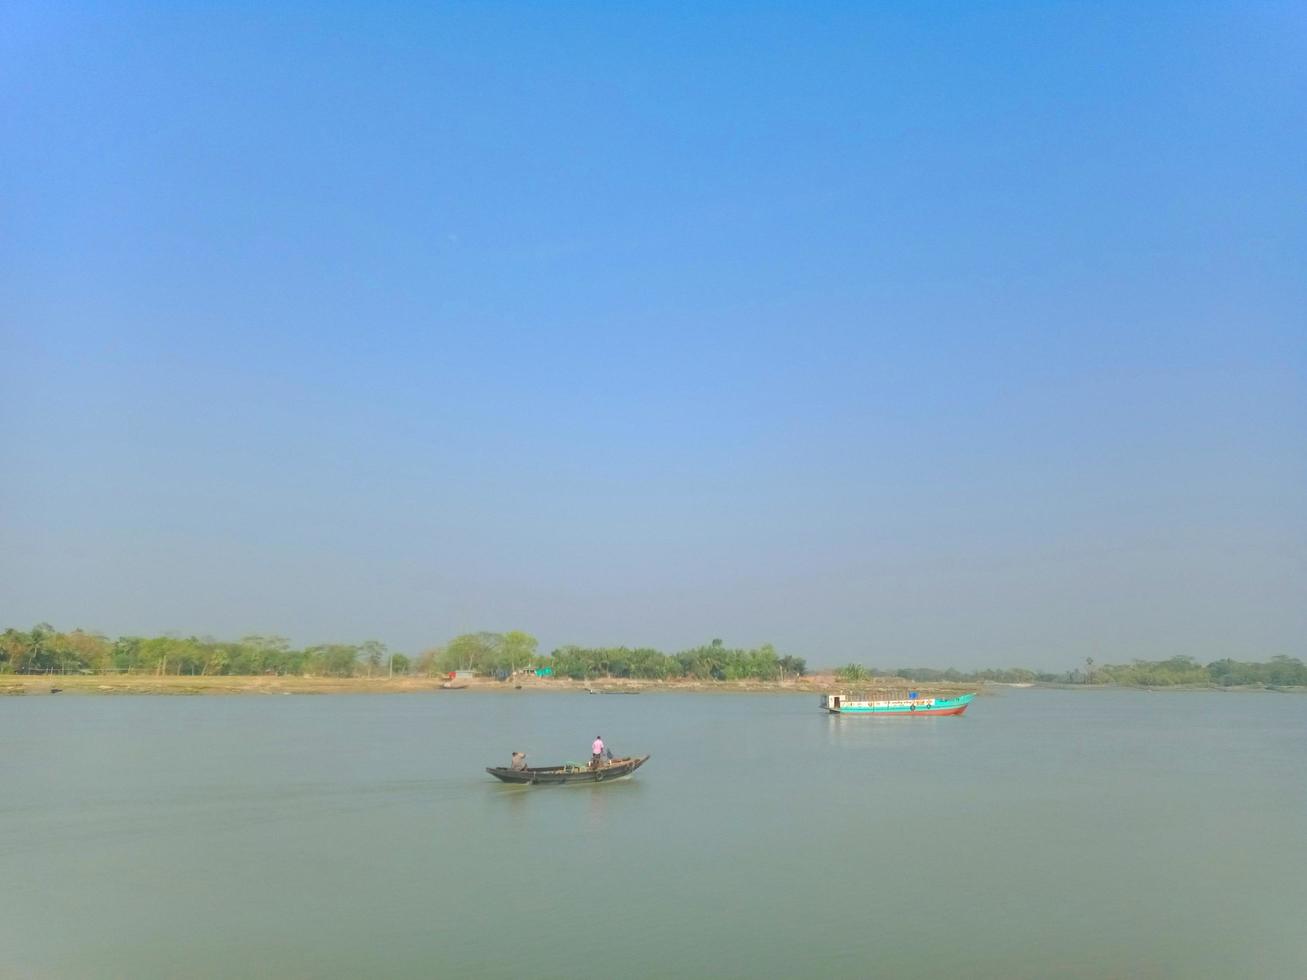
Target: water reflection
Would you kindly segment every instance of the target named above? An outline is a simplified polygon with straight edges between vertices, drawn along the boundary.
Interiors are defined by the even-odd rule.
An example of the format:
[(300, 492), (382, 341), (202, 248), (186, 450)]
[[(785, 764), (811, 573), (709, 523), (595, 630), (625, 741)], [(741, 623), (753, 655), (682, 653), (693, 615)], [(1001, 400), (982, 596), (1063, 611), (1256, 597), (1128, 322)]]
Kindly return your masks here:
[(603, 829), (606, 824), (608, 794), (604, 791), (610, 788), (598, 785), (592, 785), (586, 788), (590, 791), (587, 810), (587, 829), (593, 833)]
[(494, 788), (498, 791), (493, 795), (503, 797), (514, 833), (525, 833), (528, 829), (527, 822), (530, 817), (530, 797), (533, 787), (525, 785), (502, 785)]
[(826, 744), (831, 747), (854, 747), (865, 746), (888, 747), (905, 744), (919, 744), (953, 736), (955, 732), (945, 730), (945, 726), (967, 724), (964, 716), (927, 716), (918, 718), (850, 716), (828, 713), (824, 732)]
[(644, 791), (638, 780), (630, 778), (611, 782), (551, 786), (501, 785), (486, 787), (485, 803), (489, 808), (488, 819), (496, 812), (507, 815), (510, 833), (515, 836), (537, 832), (545, 814), (552, 821), (558, 818), (560, 810), (577, 815), (578, 804), (584, 805), (584, 815), (581, 821), (587, 832), (603, 831), (611, 820), (618, 819)]

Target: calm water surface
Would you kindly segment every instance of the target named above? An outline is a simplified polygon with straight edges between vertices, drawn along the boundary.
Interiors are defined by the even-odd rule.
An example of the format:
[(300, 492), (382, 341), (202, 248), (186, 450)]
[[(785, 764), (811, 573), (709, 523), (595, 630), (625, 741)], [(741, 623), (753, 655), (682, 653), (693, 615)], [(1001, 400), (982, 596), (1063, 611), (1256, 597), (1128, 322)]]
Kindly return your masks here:
[[(23, 977), (786, 977), (838, 971), (899, 977), (1307, 977), (1307, 696), (1027, 691), (980, 698), (965, 718), (909, 719), (834, 718), (817, 712), (815, 696), (491, 694), (471, 692), (378, 696), (10, 698), (0, 700), (0, 975)], [(654, 755), (633, 781), (595, 787), (515, 788), (497, 784), (481, 770), (524, 748), (534, 764), (583, 758), (596, 732), (617, 752)]]

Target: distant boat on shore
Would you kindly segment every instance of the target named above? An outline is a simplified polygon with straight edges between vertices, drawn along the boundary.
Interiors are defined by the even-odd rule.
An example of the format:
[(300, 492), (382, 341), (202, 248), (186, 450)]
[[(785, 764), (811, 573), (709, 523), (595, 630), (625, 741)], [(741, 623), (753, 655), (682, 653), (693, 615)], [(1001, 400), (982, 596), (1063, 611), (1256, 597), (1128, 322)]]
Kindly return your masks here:
[(833, 714), (861, 714), (907, 716), (962, 715), (975, 697), (974, 692), (945, 697), (919, 697), (916, 692), (908, 692), (908, 697), (889, 697), (881, 699), (868, 698), (860, 695), (826, 694), (821, 698), (821, 709)]

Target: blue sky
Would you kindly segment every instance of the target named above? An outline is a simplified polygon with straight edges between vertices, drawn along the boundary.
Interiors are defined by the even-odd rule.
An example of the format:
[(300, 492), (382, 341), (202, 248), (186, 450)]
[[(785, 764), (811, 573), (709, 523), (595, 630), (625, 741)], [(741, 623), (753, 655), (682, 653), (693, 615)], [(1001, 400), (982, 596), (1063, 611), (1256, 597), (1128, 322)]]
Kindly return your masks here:
[(0, 433), (10, 471), (0, 490), (0, 621), (125, 632), (282, 633), (299, 642), (375, 638), (412, 652), (466, 630), (526, 628), (553, 644), (771, 643), (820, 663), (1069, 666), (1083, 658), (1307, 655), (1307, 18), (1300, 4), (326, 4), (17, 4), (0, 13)]

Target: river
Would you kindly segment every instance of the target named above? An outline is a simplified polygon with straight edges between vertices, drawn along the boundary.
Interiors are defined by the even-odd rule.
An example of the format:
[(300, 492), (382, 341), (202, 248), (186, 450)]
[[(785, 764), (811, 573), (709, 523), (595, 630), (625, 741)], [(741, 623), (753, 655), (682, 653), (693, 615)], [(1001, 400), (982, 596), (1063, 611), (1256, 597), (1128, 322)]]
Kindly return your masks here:
[[(458, 692), (384, 696), (24, 697), (0, 699), (0, 977), (785, 977), (837, 972), (898, 977), (1298, 977), (1307, 971), (1307, 697), (1275, 694), (1031, 690), (982, 696), (963, 718), (885, 719), (823, 715), (814, 696), (645, 693), (639, 696)], [(584, 758), (596, 733), (618, 754), (653, 754), (633, 780), (596, 786), (515, 789), (483, 773), (521, 748), (533, 764)]]

